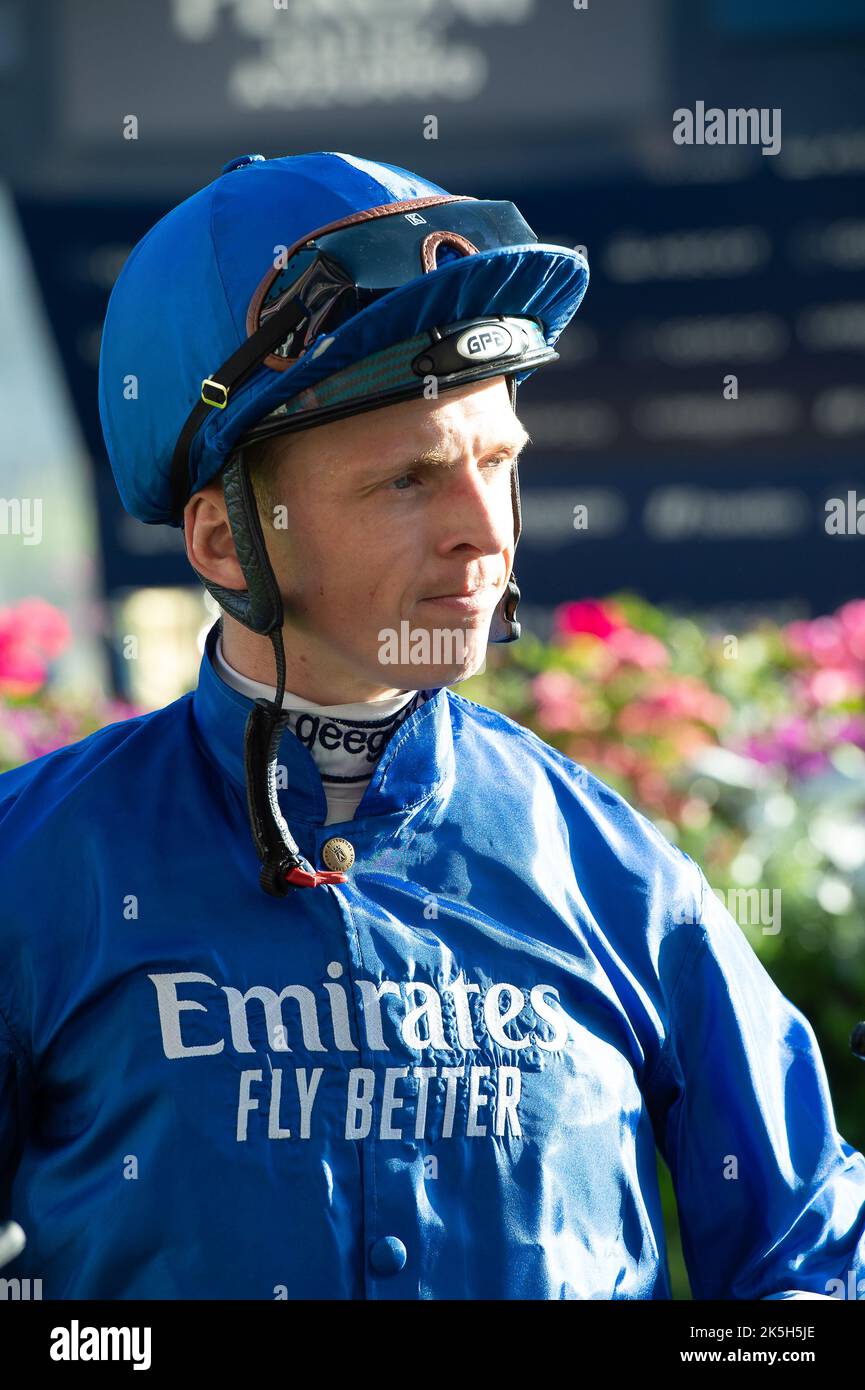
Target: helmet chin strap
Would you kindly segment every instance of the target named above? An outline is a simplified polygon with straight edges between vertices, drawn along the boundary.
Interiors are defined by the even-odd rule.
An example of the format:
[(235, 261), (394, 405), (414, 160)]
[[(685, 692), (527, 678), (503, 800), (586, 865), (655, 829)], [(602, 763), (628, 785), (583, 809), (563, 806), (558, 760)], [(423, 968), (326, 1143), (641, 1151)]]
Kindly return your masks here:
[(256, 699), (249, 714), (244, 734), (244, 753), (248, 810), (254, 840), (261, 864), (260, 884), (271, 896), (284, 897), (291, 887), (309, 887), (346, 881), (346, 874), (334, 871), (315, 871), (303, 858), (278, 805), (276, 777), (278, 749), (289, 718), (283, 709), (285, 686), (284, 613), (281, 595), (265, 545), (261, 522), (243, 451), (238, 449), (223, 471), (223, 488), (229, 520), (238, 558), (247, 584), (247, 591), (230, 590), (200, 575), (206, 586), (226, 612), (247, 628), (272, 640), (276, 665), (276, 690), (274, 700)]
[[(286, 661), (283, 636), (284, 606), (265, 542), (259, 513), (243, 449), (237, 449), (221, 474), (226, 508), (238, 559), (247, 585), (246, 590), (231, 590), (197, 573), (210, 593), (230, 616), (254, 633), (271, 638), (276, 666), (275, 699), (256, 698), (247, 720), (244, 737), (244, 753), (248, 812), (255, 845), (261, 862), (260, 885), (270, 896), (285, 897), (292, 887), (310, 887), (347, 881), (347, 875), (337, 871), (317, 871), (305, 861), (280, 810), (277, 793), (277, 760), (281, 740), (290, 719), (283, 709)], [(508, 642), (519, 639), (520, 625), (515, 618), (521, 592), (512, 573), (505, 592), (497, 605), (490, 628), (489, 641)], [(521, 529), (521, 510), (516, 460), (511, 471), (515, 550)], [(516, 404), (516, 378), (510, 375), (507, 380), (513, 410)]]
[[(505, 643), (518, 640), (521, 633), (520, 623), (515, 619), (521, 595), (513, 570), (509, 577), (505, 592), (496, 607), (490, 627), (489, 641), (496, 643)], [(511, 472), (511, 485), (514, 531), (513, 547), (515, 552), (521, 531), (521, 507), (519, 485), (518, 464), (515, 460)], [(514, 375), (506, 377), (512, 409), (516, 413), (517, 380)]]

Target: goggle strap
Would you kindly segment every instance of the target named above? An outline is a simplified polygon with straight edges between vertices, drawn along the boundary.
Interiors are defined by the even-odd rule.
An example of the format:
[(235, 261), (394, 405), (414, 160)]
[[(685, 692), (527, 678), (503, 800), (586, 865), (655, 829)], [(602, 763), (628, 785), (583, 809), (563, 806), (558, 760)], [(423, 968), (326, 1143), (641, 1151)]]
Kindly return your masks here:
[[(309, 314), (298, 300), (290, 300), (277, 311), (238, 348), (224, 364), (206, 379), (209, 385), (224, 388), (226, 403), (231, 391), (247, 377), (270, 351), (281, 343)], [(189, 475), (189, 449), (198, 429), (210, 410), (215, 408), (214, 404), (200, 397), (190, 412), (178, 437), (171, 465), (172, 507), (173, 519), (180, 525), (191, 482)]]

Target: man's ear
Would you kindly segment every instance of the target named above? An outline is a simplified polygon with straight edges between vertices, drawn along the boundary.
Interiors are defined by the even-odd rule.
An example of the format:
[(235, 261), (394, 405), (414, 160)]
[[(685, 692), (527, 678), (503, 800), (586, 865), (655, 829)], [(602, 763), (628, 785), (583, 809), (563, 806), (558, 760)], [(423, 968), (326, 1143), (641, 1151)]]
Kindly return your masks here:
[(221, 487), (210, 484), (191, 496), (185, 507), (183, 517), (183, 532), (187, 558), (191, 566), (200, 577), (228, 589), (245, 589), (246, 583), (239, 561)]
[(282, 598), (263, 534), (258, 508), (249, 477), (243, 450), (236, 450), (224, 467), (219, 485), (221, 492), (214, 498), (206, 488), (191, 498), (184, 515), (191, 529), (186, 551), (191, 564), (222, 608), (253, 632), (265, 635), (281, 630), (284, 619)]

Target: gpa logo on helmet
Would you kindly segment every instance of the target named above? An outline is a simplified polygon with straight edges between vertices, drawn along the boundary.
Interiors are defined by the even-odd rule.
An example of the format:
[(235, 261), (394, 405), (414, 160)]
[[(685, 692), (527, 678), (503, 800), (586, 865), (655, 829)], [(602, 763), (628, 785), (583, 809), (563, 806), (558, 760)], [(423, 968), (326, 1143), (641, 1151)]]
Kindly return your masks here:
[(513, 349), (513, 337), (507, 329), (496, 323), (485, 327), (468, 329), (456, 340), (455, 349), (460, 356), (472, 361), (484, 361), (494, 359), (504, 355)]

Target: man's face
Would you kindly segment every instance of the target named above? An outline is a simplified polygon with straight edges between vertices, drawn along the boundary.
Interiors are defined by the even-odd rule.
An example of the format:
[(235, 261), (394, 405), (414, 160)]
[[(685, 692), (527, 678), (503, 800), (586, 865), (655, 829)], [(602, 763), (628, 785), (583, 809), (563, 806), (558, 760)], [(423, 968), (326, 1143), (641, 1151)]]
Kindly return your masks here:
[[(449, 685), (472, 675), (483, 663), (492, 615), (510, 576), (514, 546), (511, 475), (515, 457), (528, 438), (512, 410), (505, 377), (443, 392), (437, 400), (418, 399), (382, 408), (290, 436), (277, 475), (273, 513), (262, 515), (263, 531), (284, 600), (288, 688), (293, 690), (292, 672), (306, 675), (320, 693), (313, 697), (329, 703), (380, 698), (396, 691)], [(443, 598), (476, 590), (470, 599)]]

